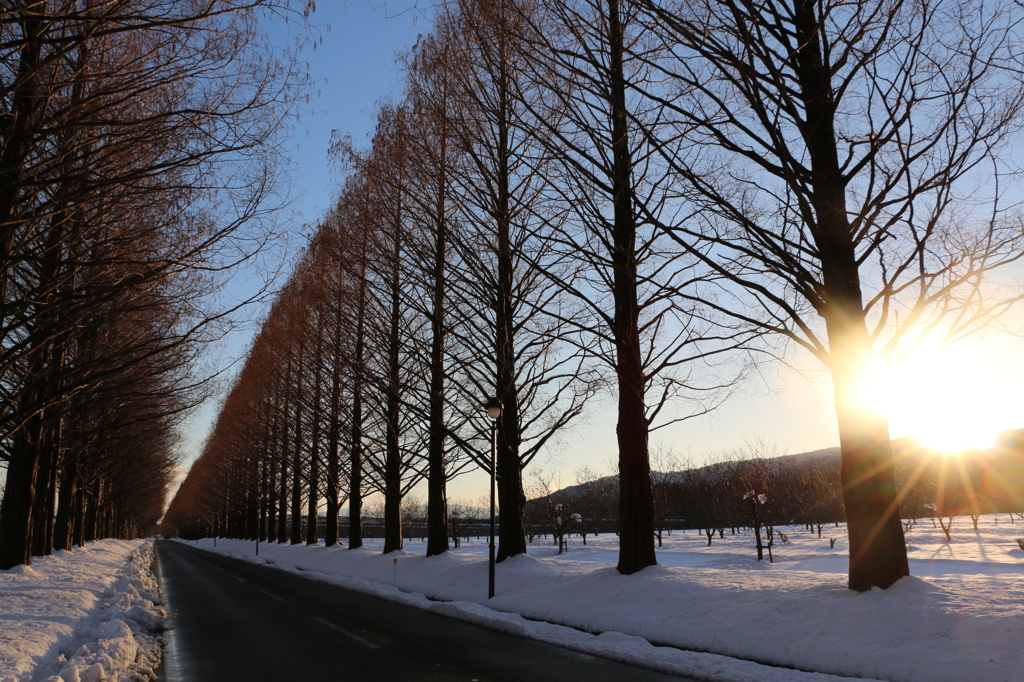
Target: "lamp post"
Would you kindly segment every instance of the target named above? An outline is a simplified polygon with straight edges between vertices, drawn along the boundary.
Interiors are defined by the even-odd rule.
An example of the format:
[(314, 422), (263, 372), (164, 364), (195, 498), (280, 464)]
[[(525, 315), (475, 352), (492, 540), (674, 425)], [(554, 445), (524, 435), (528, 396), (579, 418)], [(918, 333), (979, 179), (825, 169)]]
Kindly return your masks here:
[(256, 526), (256, 544), (255, 555), (258, 556), (261, 537), (261, 533), (266, 532), (268, 522), (265, 505), (266, 499), (264, 496), (265, 492), (261, 486), (259, 486), (259, 491), (256, 496), (256, 502), (258, 513), (258, 518)]
[(493, 598), (495, 590), (495, 500), (496, 478), (496, 443), (498, 420), (502, 414), (502, 405), (498, 397), (492, 397), (486, 402), (485, 406), (488, 415), (492, 421), (492, 426), (490, 480), (490, 532), (489, 555), (488, 599)]

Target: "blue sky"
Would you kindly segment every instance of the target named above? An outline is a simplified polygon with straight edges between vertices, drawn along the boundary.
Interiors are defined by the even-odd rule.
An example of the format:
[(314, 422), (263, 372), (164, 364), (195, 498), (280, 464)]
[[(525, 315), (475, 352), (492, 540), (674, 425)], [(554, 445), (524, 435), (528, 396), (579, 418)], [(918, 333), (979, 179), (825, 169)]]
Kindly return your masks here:
[(303, 116), (292, 140), (292, 154), (298, 187), (303, 193), (296, 206), (305, 222), (315, 222), (329, 207), (337, 179), (331, 171), (327, 152), (333, 131), (351, 135), (357, 143), (365, 141), (372, 127), (376, 101), (398, 91), (401, 74), (394, 60), (395, 54), (412, 46), (418, 35), (429, 31), (428, 19), (411, 0), (384, 3), (368, 0), (355, 0), (348, 2), (321, 2), (311, 19), (320, 36), (315, 48), (305, 47), (300, 58), (308, 63), (310, 75), (314, 83), (314, 97), (310, 104), (311, 114)]

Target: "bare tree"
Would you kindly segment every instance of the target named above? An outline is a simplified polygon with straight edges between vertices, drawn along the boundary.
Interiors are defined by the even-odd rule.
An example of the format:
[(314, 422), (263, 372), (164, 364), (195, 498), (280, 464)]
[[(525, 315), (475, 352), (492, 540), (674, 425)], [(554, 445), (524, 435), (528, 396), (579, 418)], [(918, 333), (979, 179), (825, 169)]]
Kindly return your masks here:
[(1001, 196), (1006, 190), (1002, 159), (1019, 129), (1024, 92), (1020, 86), (1020, 8), (1013, 3), (822, 2), (783, 0), (761, 3), (729, 0), (641, 1), (648, 29), (662, 41), (645, 94), (676, 126), (647, 129), (652, 143), (686, 186), (694, 220), (670, 223), (648, 213), (677, 244), (723, 278), (720, 293), (712, 303), (722, 313), (787, 339), (816, 356), (831, 372), (842, 453), (841, 473), (850, 540), (850, 588), (888, 587), (908, 573), (887, 419), (859, 398), (857, 388), (879, 359), (938, 338), (954, 341), (992, 322), (1016, 300), (1013, 294), (1001, 298), (989, 278), (1022, 255), (1020, 218)]
[(456, 252), (451, 243), (458, 240), (454, 217), (456, 208), (455, 171), (461, 155), (455, 129), (457, 122), (455, 111), (461, 103), (451, 73), (455, 44), (436, 33), (422, 39), (406, 57), (408, 91), (407, 102), (411, 116), (408, 197), (415, 236), (409, 243), (412, 254), (407, 269), (411, 281), (406, 287), (423, 292), (423, 296), (409, 295), (410, 304), (430, 322), (429, 357), (424, 361), (429, 375), (425, 417), (428, 425), (427, 466), (427, 556), (433, 556), (449, 550), (446, 485), (451, 473), (452, 451), (447, 447), (451, 430), (446, 385), (451, 369), (448, 357), (452, 352), (450, 309), (451, 272), (456, 266)]
[(601, 526), (614, 512), (612, 508), (615, 501), (615, 482), (613, 476), (600, 476), (589, 467), (584, 466), (575, 471), (575, 483), (572, 496), (572, 511), (580, 516), (574, 527), (581, 537), (583, 544), (587, 545), (587, 535), (591, 534), (597, 537), (600, 531)]
[(462, 433), (457, 441), (464, 453), (482, 468), (489, 469), (490, 427), (480, 407), (485, 398), (498, 397), (503, 409), (497, 425), (496, 472), (501, 521), (498, 530), (498, 561), (526, 552), (523, 471), (581, 412), (584, 400), (596, 388), (583, 351), (566, 341), (567, 326), (558, 316), (573, 317), (570, 300), (548, 277), (567, 268), (566, 260), (544, 236), (543, 224), (554, 216), (544, 192), (546, 147), (535, 138), (541, 129), (530, 106), (544, 92), (531, 81), (522, 50), (529, 48), (523, 34), (531, 29), (528, 4), (501, 0), (467, 0), (448, 3), (436, 21), (436, 40), (448, 45), (443, 68), (458, 104), (449, 112), (455, 142), (462, 151), (463, 161), (454, 168), (461, 230), (453, 241), (459, 264), (450, 271), (453, 301), (451, 337), (457, 339), (462, 351), (452, 388), (458, 392)]
[(370, 319), (367, 331), (369, 344), (377, 350), (366, 366), (366, 378), (373, 388), (372, 394), (376, 415), (365, 435), (376, 442), (374, 450), (366, 452), (365, 462), (372, 477), (366, 482), (384, 494), (385, 554), (403, 547), (401, 500), (424, 475), (413, 459), (423, 434), (412, 427), (420, 424), (419, 415), (411, 413), (407, 408), (414, 377), (412, 364), (416, 356), (414, 347), (421, 339), (423, 319), (410, 307), (407, 288), (409, 273), (405, 267), (410, 228), (408, 186), (410, 182), (409, 113), (404, 106), (382, 108), (379, 114), (373, 148), (363, 167), (372, 206), (363, 216), (374, 221), (373, 238), (368, 248), (367, 277), (372, 304), (379, 314)]
[(597, 340), (599, 359), (614, 372), (618, 412), (620, 572), (628, 575), (654, 564), (654, 512), (648, 444), (650, 431), (708, 411), (716, 405), (731, 382), (703, 372), (717, 354), (742, 341), (742, 332), (711, 327), (702, 311), (677, 293), (700, 285), (700, 275), (691, 256), (669, 249), (647, 215), (674, 210), (669, 201), (676, 191), (636, 124), (658, 114), (635, 94), (635, 84), (646, 79), (650, 67), (633, 54), (646, 48), (631, 6), (618, 2), (583, 1), (539, 3), (543, 10), (532, 34), (536, 80), (546, 82), (549, 95), (533, 106), (554, 161), (548, 190), (564, 205), (565, 220), (546, 223), (545, 231), (576, 264), (569, 277), (557, 277), (558, 284), (584, 304), (587, 312), (572, 319), (579, 337)]

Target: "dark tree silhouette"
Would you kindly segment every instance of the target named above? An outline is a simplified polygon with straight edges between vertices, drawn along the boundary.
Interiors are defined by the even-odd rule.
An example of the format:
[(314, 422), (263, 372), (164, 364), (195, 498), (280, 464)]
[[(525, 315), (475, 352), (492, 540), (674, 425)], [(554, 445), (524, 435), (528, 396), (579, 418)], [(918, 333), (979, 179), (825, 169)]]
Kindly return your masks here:
[[(935, 337), (954, 341), (991, 322), (1015, 299), (995, 299), (986, 284), (994, 271), (1022, 256), (1020, 218), (1003, 204), (1000, 159), (1021, 122), (1020, 57), (1013, 46), (1021, 43), (1019, 9), (1011, 3), (821, 2), (786, 0), (758, 3), (728, 0), (640, 1), (649, 31), (662, 42), (645, 95), (676, 125), (646, 129), (649, 139), (686, 187), (694, 220), (671, 222), (648, 216), (723, 280), (715, 306), (738, 321), (787, 338), (816, 356), (831, 372), (842, 453), (841, 473), (850, 540), (850, 588), (887, 587), (908, 572), (887, 418), (859, 399), (857, 388), (878, 359)], [(976, 191), (984, 179), (990, 190)]]

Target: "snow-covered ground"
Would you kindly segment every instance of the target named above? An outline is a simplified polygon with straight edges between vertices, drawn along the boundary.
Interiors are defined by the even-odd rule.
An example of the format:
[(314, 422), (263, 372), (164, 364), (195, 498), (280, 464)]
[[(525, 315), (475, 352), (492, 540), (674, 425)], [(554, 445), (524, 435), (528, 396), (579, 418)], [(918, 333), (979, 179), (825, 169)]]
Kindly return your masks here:
[(157, 633), (166, 615), (162, 607), (156, 580), (149, 569), (153, 559), (153, 541), (103, 540), (89, 543), (70, 552), (56, 551), (52, 557), (35, 557), (31, 567), (23, 566), (0, 572), (0, 682), (132, 682), (157, 679), (154, 670), (160, 662), (162, 639)]
[(673, 532), (658, 553), (659, 565), (627, 577), (616, 573), (617, 539), (614, 535), (589, 538), (586, 547), (574, 536), (565, 555), (541, 540), (525, 555), (498, 564), (495, 599), (487, 601), (486, 538), (438, 557), (424, 558), (424, 543), (408, 540), (404, 551), (381, 556), (376, 540), (360, 550), (261, 543), (257, 558), (253, 541), (199, 540), (198, 546), (291, 570), (303, 570), (311, 577), (528, 636), (670, 672), (717, 680), (827, 680), (833, 675), (897, 681), (999, 682), (1024, 679), (1024, 553), (1014, 539), (1024, 537), (1024, 522), (1004, 515), (982, 517), (977, 535), (967, 517), (955, 519), (951, 544), (930, 520), (922, 520), (908, 533), (912, 575), (888, 590), (858, 594), (846, 589), (847, 547), (845, 527), (827, 526), (821, 537), (802, 528), (778, 528), (789, 537), (785, 544), (776, 536), (773, 563), (757, 562), (751, 534), (716, 536), (712, 547), (697, 531)]

